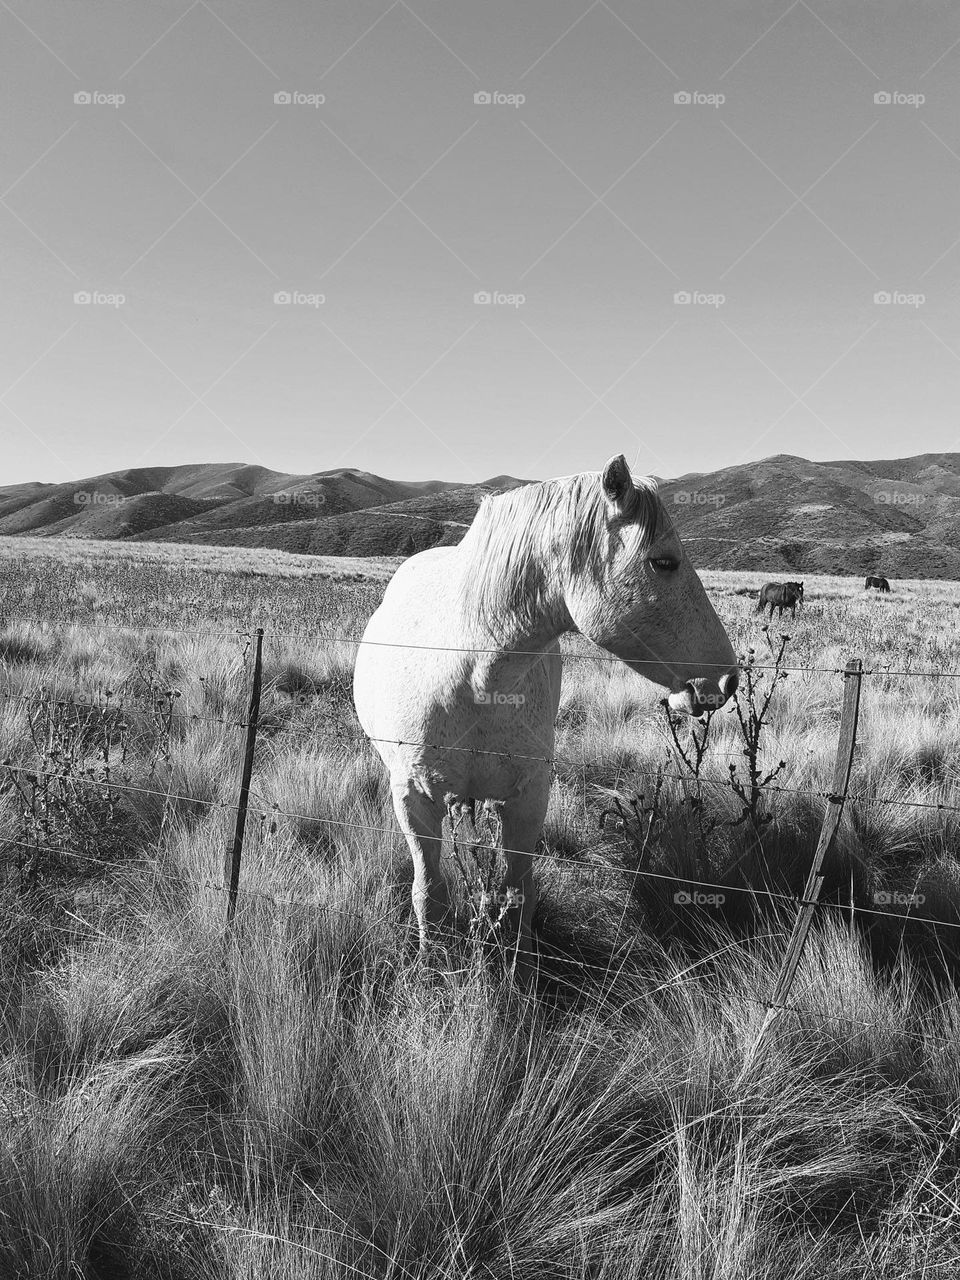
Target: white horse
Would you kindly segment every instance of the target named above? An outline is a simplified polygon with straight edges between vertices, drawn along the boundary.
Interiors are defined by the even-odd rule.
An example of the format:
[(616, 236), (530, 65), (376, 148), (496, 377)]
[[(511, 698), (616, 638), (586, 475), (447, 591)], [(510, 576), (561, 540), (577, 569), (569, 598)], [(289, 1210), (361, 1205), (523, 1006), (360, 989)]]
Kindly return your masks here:
[(460, 545), (423, 551), (401, 564), (366, 629), (355, 665), (354, 700), (360, 723), (389, 770), (395, 812), (414, 859), (413, 900), (424, 954), (433, 935), (450, 922), (448, 891), (440, 866), (442, 827), (449, 801), (502, 800), (502, 837), (506, 863), (506, 938), (515, 955), (529, 956), (535, 895), (531, 856), (542, 829), (549, 798), (555, 727), (561, 688), (560, 634), (577, 631), (670, 692), (670, 707), (695, 715), (722, 705), (738, 686), (733, 648), (650, 481), (635, 481), (622, 454), (596, 472), (526, 486), (484, 500)]

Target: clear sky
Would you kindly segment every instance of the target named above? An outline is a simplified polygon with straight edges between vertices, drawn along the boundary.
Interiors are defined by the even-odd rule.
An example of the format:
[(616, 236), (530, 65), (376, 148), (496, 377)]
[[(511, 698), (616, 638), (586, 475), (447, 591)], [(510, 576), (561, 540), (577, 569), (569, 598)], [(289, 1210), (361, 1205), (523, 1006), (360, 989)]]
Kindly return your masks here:
[(0, 0), (0, 272), (0, 482), (64, 480), (134, 465), (246, 460), (301, 473), (347, 465), (398, 478), (478, 480), (503, 472), (534, 478), (596, 468), (620, 450), (642, 471), (670, 477), (789, 451), (818, 459), (895, 456), (960, 449), (960, 10), (952, 3), (888, 0), (284, 0)]

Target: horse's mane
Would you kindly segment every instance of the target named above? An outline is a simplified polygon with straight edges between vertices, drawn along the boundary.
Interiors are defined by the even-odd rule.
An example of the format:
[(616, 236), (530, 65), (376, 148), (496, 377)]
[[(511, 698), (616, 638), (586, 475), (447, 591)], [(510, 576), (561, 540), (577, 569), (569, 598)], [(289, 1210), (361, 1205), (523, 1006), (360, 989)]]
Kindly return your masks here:
[[(466, 613), (496, 632), (504, 619), (531, 623), (542, 614), (548, 592), (560, 580), (589, 574), (597, 582), (602, 579), (610, 548), (604, 534), (609, 511), (598, 471), (522, 486), (506, 493), (485, 497), (459, 549), (469, 560), (463, 579), (461, 602)], [(644, 547), (654, 540), (664, 514), (654, 481), (639, 478), (634, 481), (635, 500), (621, 523), (638, 526)]]

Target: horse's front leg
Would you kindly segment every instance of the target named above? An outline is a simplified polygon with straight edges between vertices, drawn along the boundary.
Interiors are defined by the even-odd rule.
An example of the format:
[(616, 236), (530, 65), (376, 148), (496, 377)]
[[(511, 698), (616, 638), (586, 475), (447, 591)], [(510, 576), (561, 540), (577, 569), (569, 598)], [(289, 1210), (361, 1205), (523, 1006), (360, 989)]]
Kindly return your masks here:
[(445, 809), (413, 786), (407, 778), (394, 780), (392, 791), (395, 812), (413, 858), (414, 872), (412, 898), (419, 931), (421, 958), (428, 959), (431, 943), (443, 937), (451, 926), (452, 920), (448, 886), (441, 869), (442, 828)]
[(535, 966), (532, 924), (536, 903), (536, 888), (533, 875), (534, 851), (542, 830), (550, 793), (550, 773), (546, 772), (528, 779), (517, 795), (504, 802), (502, 810), (502, 835), (506, 872), (501, 886), (503, 911), (502, 934), (509, 964), (518, 980), (525, 983), (531, 979)]

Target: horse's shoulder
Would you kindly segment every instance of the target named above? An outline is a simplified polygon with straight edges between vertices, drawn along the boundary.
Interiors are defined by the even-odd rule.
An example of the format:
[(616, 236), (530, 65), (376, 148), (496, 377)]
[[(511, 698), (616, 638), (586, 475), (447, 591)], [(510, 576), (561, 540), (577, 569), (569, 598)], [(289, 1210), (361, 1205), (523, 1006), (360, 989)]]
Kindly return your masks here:
[(407, 558), (399, 567), (397, 572), (415, 570), (424, 566), (434, 564), (449, 559), (450, 555), (457, 548), (449, 546), (438, 546), (425, 549)]
[(415, 554), (404, 561), (396, 570), (375, 613), (367, 625), (382, 633), (429, 636), (435, 644), (445, 645), (452, 625), (453, 609), (460, 587), (460, 576), (455, 559), (451, 554), (456, 547), (437, 547)]
[(396, 570), (390, 582), (391, 587), (395, 584), (402, 586), (409, 581), (427, 578), (445, 573), (450, 560), (449, 553), (456, 549), (452, 547), (436, 547), (427, 549), (407, 558)]

